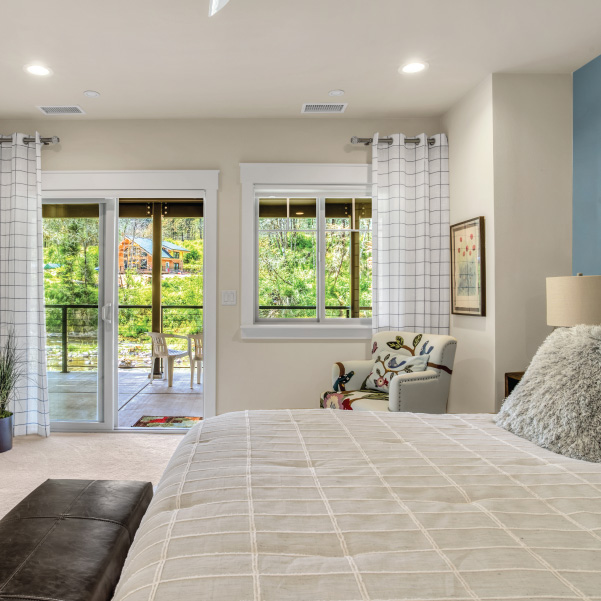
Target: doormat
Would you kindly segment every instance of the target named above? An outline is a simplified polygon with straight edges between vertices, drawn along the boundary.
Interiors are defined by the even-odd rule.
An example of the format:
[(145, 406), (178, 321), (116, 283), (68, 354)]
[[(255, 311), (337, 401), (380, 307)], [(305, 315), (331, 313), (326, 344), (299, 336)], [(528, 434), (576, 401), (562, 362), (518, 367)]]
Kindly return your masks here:
[(203, 419), (202, 417), (170, 416), (143, 416), (131, 427), (162, 428), (190, 428)]

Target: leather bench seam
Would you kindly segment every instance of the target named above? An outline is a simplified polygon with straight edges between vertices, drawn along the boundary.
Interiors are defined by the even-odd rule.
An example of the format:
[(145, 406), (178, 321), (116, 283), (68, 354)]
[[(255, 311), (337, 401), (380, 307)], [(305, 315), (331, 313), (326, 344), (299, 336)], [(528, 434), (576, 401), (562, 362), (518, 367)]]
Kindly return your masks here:
[(17, 521), (41, 519), (52, 519), (56, 521), (75, 519), (99, 521), (113, 523), (120, 526), (125, 529), (129, 532), (129, 530), (125, 524), (116, 520), (108, 518), (103, 518), (87, 516), (82, 516), (66, 514), (58, 514), (60, 515), (36, 516), (28, 516), (20, 518), (14, 518), (6, 521), (6, 523)]
[[(0, 587), (0, 599), (3, 594), (2, 591), (21, 570), (48, 537), (52, 531), (56, 528), (57, 523), (63, 518), (58, 517), (46, 533), (35, 546), (28, 555), (5, 581)], [(92, 480), (84, 487), (67, 508), (67, 513), (80, 498), (96, 480)], [(13, 598), (18, 598), (18, 596)]]

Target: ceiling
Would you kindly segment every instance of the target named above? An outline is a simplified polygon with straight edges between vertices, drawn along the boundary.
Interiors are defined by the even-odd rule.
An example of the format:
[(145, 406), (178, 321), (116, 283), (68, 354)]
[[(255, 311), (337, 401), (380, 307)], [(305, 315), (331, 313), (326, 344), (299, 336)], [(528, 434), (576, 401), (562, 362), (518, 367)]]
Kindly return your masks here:
[[(299, 114), (303, 102), (348, 101), (348, 111), (336, 119), (440, 115), (489, 73), (571, 73), (601, 53), (601, 0), (233, 0), (213, 18), (208, 17), (209, 0), (43, 0), (12, 1), (0, 0), (0, 118), (91, 119), (293, 117), (312, 119), (316, 116)], [(43, 117), (36, 105), (78, 104), (88, 113), (83, 116)], [(416, 58), (429, 62), (430, 69), (419, 75), (398, 75), (398, 66)], [(24, 73), (23, 66), (39, 60), (54, 69), (54, 76), (42, 78)], [(342, 98), (330, 98), (328, 91), (340, 88), (347, 92)], [(82, 95), (89, 88), (102, 94), (93, 100)]]

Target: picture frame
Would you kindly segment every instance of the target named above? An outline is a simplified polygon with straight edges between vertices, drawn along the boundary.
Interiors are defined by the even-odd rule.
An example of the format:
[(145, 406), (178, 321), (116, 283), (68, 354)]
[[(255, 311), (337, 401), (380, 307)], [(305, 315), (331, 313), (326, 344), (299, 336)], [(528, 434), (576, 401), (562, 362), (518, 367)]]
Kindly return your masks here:
[(486, 316), (486, 283), (485, 248), (485, 217), (480, 216), (450, 226), (451, 270), (451, 313), (458, 315)]

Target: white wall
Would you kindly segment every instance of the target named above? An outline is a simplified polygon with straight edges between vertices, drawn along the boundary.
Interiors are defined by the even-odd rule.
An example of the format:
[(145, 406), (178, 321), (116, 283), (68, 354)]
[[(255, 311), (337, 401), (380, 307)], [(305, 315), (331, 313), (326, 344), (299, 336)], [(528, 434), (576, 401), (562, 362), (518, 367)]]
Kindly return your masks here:
[(487, 290), (486, 317), (451, 315), (451, 334), (458, 339), (458, 344), (448, 409), (451, 413), (494, 412), (495, 352), (495, 236), (493, 140), (493, 111), (492, 78), (488, 76), (482, 83), (463, 98), (443, 116), (442, 122), (449, 138), (450, 214), (451, 224), (479, 216), (485, 216), (486, 286)]
[(491, 75), (461, 100), (441, 118), (449, 137), (451, 212), (451, 224), (483, 214), (486, 222), (487, 317), (451, 316), (451, 334), (459, 339), (449, 406), (449, 412), (496, 411), (504, 396), (504, 373), (525, 370), (537, 349), (551, 330), (546, 324), (545, 277), (571, 274), (572, 168), (572, 81), (570, 75)]
[[(270, 119), (93, 121), (72, 118), (29, 121), (0, 121), (0, 132), (7, 134), (17, 131), (31, 133), (38, 130), (45, 136), (58, 135), (62, 144), (43, 149), (42, 164), (44, 170), (195, 169), (220, 169), (219, 210), (219, 258), (218, 289), (240, 289), (240, 197), (239, 162), (292, 162), (365, 163), (370, 161), (370, 148), (349, 145), (351, 135), (367, 137), (378, 131), (384, 134), (402, 132), (411, 135), (440, 133), (440, 122), (437, 118), (381, 120), (361, 120), (328, 118)], [(317, 408), (320, 392), (330, 387), (331, 365), (334, 361), (368, 356), (368, 344), (361, 342), (241, 341), (239, 332), (240, 307), (218, 307), (218, 360), (217, 413), (250, 408)]]
[(497, 407), (504, 394), (504, 373), (525, 370), (537, 349), (552, 329), (546, 325), (545, 279), (549, 276), (571, 275), (572, 265), (572, 75), (503, 75), (493, 75), (494, 129), (494, 162), (496, 273), (496, 391)]

